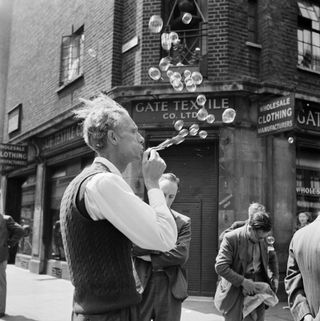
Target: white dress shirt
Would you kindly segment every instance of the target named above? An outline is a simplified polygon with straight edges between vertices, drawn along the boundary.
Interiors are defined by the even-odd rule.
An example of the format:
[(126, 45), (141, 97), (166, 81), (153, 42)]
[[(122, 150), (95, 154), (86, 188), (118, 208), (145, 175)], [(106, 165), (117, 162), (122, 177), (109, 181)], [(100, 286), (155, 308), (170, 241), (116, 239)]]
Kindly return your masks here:
[(123, 178), (119, 170), (108, 160), (102, 157), (96, 157), (94, 162), (99, 162), (107, 166), (110, 172), (100, 173), (93, 176), (89, 180), (86, 186), (85, 193), (85, 205), (88, 213), (93, 220), (102, 220), (106, 219), (125, 235), (134, 243), (142, 248), (161, 251), (169, 251), (174, 247), (177, 239), (177, 228), (173, 217), (167, 205), (163, 192), (159, 189), (155, 188), (148, 191), (149, 205), (136, 196), (131, 188)]

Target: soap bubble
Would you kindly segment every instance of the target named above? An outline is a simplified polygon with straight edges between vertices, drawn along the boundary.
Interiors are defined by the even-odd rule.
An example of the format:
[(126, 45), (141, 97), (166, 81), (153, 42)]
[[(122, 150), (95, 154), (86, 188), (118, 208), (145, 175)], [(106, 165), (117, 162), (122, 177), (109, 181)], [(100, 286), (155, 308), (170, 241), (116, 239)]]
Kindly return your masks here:
[(199, 135), (201, 139), (205, 139), (208, 135), (207, 131), (203, 130), (202, 129), (199, 133)]
[(169, 34), (169, 38), (173, 45), (175, 45), (180, 42), (178, 34), (175, 32), (170, 32)]
[(178, 135), (177, 137), (176, 135), (175, 144), (177, 145), (182, 143), (185, 139), (185, 137), (184, 136)]
[(191, 14), (187, 12), (188, 13), (184, 13), (182, 17), (182, 21), (184, 24), (188, 24), (190, 23), (192, 19), (192, 15)]
[(267, 235), (267, 242), (269, 245), (273, 245), (275, 242), (275, 238), (273, 236), (269, 235), (268, 237)]
[(168, 69), (166, 74), (169, 79), (171, 78), (174, 72), (173, 71), (169, 69), (169, 71)]
[(236, 116), (236, 111), (232, 108), (228, 108), (223, 112), (222, 117), (222, 121), (225, 123), (232, 123), (234, 120)]
[(197, 124), (192, 124), (189, 129), (189, 132), (191, 136), (196, 136), (199, 130), (199, 125)]
[(288, 142), (289, 144), (293, 144), (294, 142), (294, 137), (288, 137)]
[(155, 67), (150, 67), (148, 71), (148, 75), (149, 75), (151, 79), (155, 80), (159, 80), (161, 77), (161, 73), (159, 69)]
[(191, 78), (191, 71), (187, 69), (185, 70), (184, 70), (183, 74), (185, 78)]
[(182, 77), (180, 73), (178, 72), (174, 72), (171, 77), (173, 80), (179, 80), (180, 81)]
[(187, 80), (186, 83), (186, 89), (190, 92), (194, 92), (196, 89), (196, 85), (192, 79), (193, 78), (191, 78)]
[(161, 32), (163, 26), (163, 22), (162, 18), (158, 15), (154, 15), (150, 17), (148, 27), (149, 25), (149, 30), (153, 33), (160, 33), (160, 30)]
[(197, 119), (201, 121), (207, 120), (206, 119), (207, 115), (208, 117), (208, 112), (205, 107), (202, 107), (197, 113)]
[(213, 114), (209, 114), (206, 118), (205, 121), (206, 119), (207, 123), (211, 124), (214, 123), (215, 119), (215, 116)]
[(163, 33), (161, 36), (161, 45), (164, 50), (169, 51), (171, 48), (171, 41), (168, 33)]
[(183, 128), (184, 124), (183, 120), (177, 120), (174, 125), (175, 130), (179, 131)]
[(183, 87), (183, 83), (180, 80), (176, 79), (175, 78), (172, 82), (173, 89), (177, 91), (182, 91), (184, 86)]
[(95, 58), (97, 55), (97, 53), (95, 49), (91, 48), (89, 50), (88, 48), (88, 53), (91, 57)]
[(195, 71), (194, 73), (193, 71), (191, 76), (193, 80), (196, 85), (200, 85), (202, 83), (203, 79), (203, 77), (200, 72)]
[(198, 95), (196, 99), (196, 103), (200, 106), (204, 106), (207, 100), (205, 95), (201, 94), (199, 95)]
[(186, 137), (189, 133), (188, 129), (184, 128), (185, 129), (181, 129), (179, 132), (179, 135), (183, 137)]
[(170, 59), (169, 57), (165, 57), (161, 59), (159, 63), (159, 66), (160, 70), (165, 71), (167, 71), (169, 69), (170, 63)]

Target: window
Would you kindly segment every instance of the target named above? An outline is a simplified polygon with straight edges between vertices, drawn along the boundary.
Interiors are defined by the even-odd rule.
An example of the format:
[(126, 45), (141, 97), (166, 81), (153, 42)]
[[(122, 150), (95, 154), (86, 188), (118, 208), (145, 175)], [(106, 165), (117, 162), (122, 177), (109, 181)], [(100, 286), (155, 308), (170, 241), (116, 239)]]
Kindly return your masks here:
[(82, 26), (79, 30), (70, 35), (62, 37), (61, 54), (61, 59), (60, 82), (60, 86), (65, 85), (71, 82), (82, 74), (83, 70), (83, 63), (84, 41), (84, 34), (83, 32), (84, 30)]
[[(162, 35), (162, 44), (163, 52), (162, 56), (170, 56), (171, 64), (178, 66), (189, 65), (199, 65), (200, 61), (206, 54), (206, 37), (207, 27), (206, 18), (203, 14), (207, 12), (207, 7), (206, 0), (169, 0), (164, 2), (163, 13), (165, 26), (164, 27), (164, 34), (167, 35), (167, 39)], [(176, 33), (176, 37), (172, 37)]]
[(305, 1), (298, 1), (299, 12), (298, 21), (298, 29), (297, 33), (298, 41), (298, 65), (305, 68), (316, 71), (320, 72), (320, 9), (319, 5), (313, 4), (309, 2)]
[(248, 3), (248, 41), (254, 43), (258, 43), (258, 29), (257, 25), (258, 23), (257, 19), (258, 15), (257, 8), (257, 0), (249, 0)]

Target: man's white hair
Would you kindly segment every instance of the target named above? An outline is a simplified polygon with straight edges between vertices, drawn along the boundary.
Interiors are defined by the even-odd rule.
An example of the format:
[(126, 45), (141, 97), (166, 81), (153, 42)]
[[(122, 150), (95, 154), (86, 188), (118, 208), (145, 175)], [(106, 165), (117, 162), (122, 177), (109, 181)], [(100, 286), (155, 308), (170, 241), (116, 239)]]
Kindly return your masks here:
[(83, 120), (83, 136), (86, 143), (90, 148), (97, 152), (104, 147), (104, 139), (109, 129), (115, 129), (119, 123), (120, 118), (124, 115), (128, 115), (128, 111), (111, 98), (105, 94), (101, 94), (92, 100), (89, 100), (81, 98), (80, 99), (85, 105), (79, 109), (74, 111), (75, 117), (79, 119)]

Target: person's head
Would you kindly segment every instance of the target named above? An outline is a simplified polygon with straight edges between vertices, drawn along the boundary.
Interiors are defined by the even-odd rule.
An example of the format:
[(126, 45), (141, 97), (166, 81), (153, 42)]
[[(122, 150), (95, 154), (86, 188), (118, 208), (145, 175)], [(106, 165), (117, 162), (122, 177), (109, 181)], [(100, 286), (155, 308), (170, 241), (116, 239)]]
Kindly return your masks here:
[(160, 177), (159, 182), (160, 189), (163, 191), (166, 200), (167, 206), (170, 208), (175, 198), (178, 191), (180, 181), (178, 177), (172, 173), (165, 173)]
[(302, 212), (298, 214), (298, 224), (303, 226), (309, 223), (310, 223), (311, 217), (310, 213), (308, 212)]
[(264, 211), (258, 211), (253, 213), (251, 217), (250, 216), (248, 224), (249, 226), (249, 230), (251, 234), (251, 236), (257, 240), (261, 240), (266, 238), (271, 230), (272, 227), (271, 220), (268, 214)]
[(265, 206), (257, 202), (253, 202), (255, 203), (251, 203), (248, 209), (248, 215), (249, 219), (250, 219), (252, 215), (256, 212), (265, 212)]
[(83, 134), (86, 144), (100, 156), (108, 158), (118, 166), (121, 171), (125, 169), (128, 164), (134, 160), (140, 159), (143, 152), (144, 139), (138, 131), (138, 128), (129, 115), (126, 109), (106, 95), (100, 94), (98, 97), (92, 100), (80, 99), (84, 103), (84, 107), (75, 111), (75, 116), (80, 119), (83, 119)]

